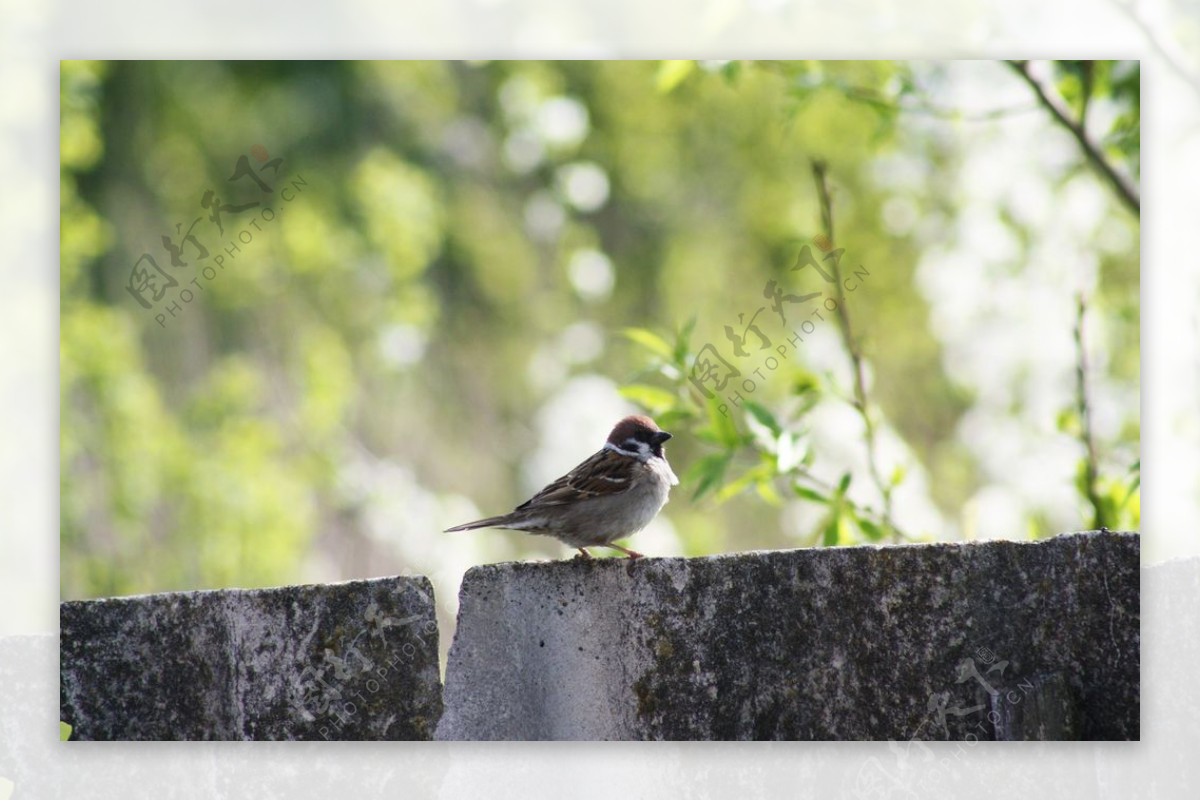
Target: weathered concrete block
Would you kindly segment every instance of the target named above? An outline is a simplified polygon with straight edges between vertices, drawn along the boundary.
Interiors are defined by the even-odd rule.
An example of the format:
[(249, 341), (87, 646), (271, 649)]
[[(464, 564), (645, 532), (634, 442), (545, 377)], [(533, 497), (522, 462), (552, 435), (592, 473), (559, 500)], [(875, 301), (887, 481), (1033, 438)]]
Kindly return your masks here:
[(437, 739), (992, 739), (999, 723), (1002, 736), (1068, 735), (1091, 739), (1137, 739), (1139, 735), (1139, 539), (1135, 533), (1088, 532), (1032, 543), (1000, 542), (759, 552), (691, 559), (608, 560), (483, 566), (469, 571), (461, 587), (458, 625), (446, 672), (446, 712), (437, 730)]
[(171, 593), (61, 604), (61, 717), (74, 726), (73, 739), (138, 740), (219, 739), (429, 739), (442, 712), (436, 623), (431, 584), (424, 577), (399, 577), (330, 584), (261, 589)]

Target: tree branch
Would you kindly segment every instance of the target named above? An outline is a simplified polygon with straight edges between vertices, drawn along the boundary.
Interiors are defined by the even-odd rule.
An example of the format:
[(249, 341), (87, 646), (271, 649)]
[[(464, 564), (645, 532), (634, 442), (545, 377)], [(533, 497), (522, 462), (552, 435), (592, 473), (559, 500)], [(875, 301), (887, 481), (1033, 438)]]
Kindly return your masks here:
[(1074, 339), (1077, 352), (1076, 375), (1077, 412), (1080, 418), (1080, 440), (1085, 452), (1084, 471), (1084, 493), (1093, 510), (1093, 529), (1107, 528), (1109, 522), (1098, 488), (1099, 467), (1092, 426), (1092, 419), (1087, 379), (1088, 365), (1084, 332), (1084, 325), (1086, 310), (1085, 299), (1081, 291), (1077, 298), (1077, 312)]
[(1074, 120), (1060, 102), (1046, 91), (1028, 71), (1029, 62), (1011, 60), (1006, 62), (1033, 90), (1042, 106), (1048, 110), (1057, 122), (1069, 131), (1076, 140), (1090, 163), (1112, 187), (1124, 204), (1128, 206), (1133, 213), (1140, 216), (1140, 198), (1137, 190), (1130, 181), (1118, 172), (1107, 160), (1096, 143), (1089, 138), (1081, 122)]
[[(883, 503), (882, 520), (897, 539), (904, 536), (892, 518), (892, 488), (882, 477), (878, 465), (875, 427), (869, 412), (865, 386), (865, 369), (863, 356), (853, 332), (842, 283), (839, 258), (830, 259), (835, 279), (835, 289), (838, 303), (837, 316), (841, 336), (852, 363), (854, 400), (853, 405), (863, 419), (869, 470), (873, 481), (881, 494)], [(827, 167), (823, 161), (812, 160), (812, 170), (817, 189), (823, 225), (829, 251), (834, 249), (834, 227), (832, 205), (826, 177)]]

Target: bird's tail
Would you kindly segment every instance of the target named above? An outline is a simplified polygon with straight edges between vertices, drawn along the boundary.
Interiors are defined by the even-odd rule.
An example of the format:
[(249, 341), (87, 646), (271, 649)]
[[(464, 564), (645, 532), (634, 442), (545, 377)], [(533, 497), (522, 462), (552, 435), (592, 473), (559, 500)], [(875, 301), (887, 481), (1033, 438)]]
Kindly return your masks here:
[(490, 527), (505, 527), (511, 522), (508, 515), (501, 515), (487, 518), (459, 525), (446, 529), (445, 532), (455, 532)]

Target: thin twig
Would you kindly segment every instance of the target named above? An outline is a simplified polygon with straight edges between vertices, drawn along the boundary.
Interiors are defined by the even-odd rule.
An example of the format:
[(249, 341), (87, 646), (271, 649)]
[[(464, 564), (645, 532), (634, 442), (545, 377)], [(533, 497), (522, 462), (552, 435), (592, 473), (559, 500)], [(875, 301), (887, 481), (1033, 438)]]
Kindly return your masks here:
[(1031, 86), (1042, 106), (1048, 110), (1058, 123), (1068, 130), (1076, 140), (1090, 163), (1112, 187), (1122, 201), (1136, 214), (1140, 216), (1140, 198), (1137, 189), (1109, 163), (1101, 151), (1099, 146), (1090, 139), (1081, 123), (1073, 118), (1057, 99), (1051, 96), (1028, 71), (1029, 61), (1006, 61), (1008, 65)]
[(1080, 440), (1085, 450), (1084, 481), (1084, 492), (1093, 510), (1092, 528), (1097, 529), (1106, 528), (1109, 521), (1106, 516), (1098, 488), (1099, 467), (1092, 427), (1092, 418), (1087, 379), (1088, 363), (1085, 344), (1084, 327), (1086, 304), (1082, 291), (1077, 297), (1077, 312), (1074, 337), (1077, 352), (1076, 369), (1076, 393), (1077, 411), (1080, 417)]
[[(841, 259), (836, 257), (830, 260), (835, 279), (835, 289), (837, 300), (837, 317), (842, 340), (852, 362), (854, 391), (853, 405), (863, 419), (869, 470), (873, 480), (881, 494), (883, 502), (882, 520), (891, 529), (897, 540), (903, 535), (892, 519), (892, 488), (882, 477), (878, 465), (875, 427), (870, 415), (865, 387), (865, 369), (863, 355), (854, 334), (844, 293), (839, 263)], [(823, 161), (812, 160), (812, 170), (817, 189), (824, 231), (830, 252), (834, 250), (834, 226), (832, 205), (826, 176), (827, 168)]]

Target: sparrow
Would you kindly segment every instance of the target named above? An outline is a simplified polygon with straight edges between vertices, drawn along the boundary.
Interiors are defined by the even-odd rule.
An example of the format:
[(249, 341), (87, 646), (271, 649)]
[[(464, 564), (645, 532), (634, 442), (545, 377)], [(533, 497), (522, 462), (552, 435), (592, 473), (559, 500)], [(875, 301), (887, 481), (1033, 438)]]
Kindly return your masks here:
[(630, 415), (620, 420), (612, 429), (603, 447), (565, 475), (552, 482), (509, 514), (491, 517), (445, 529), (449, 532), (491, 527), (517, 530), (554, 537), (579, 550), (582, 558), (591, 558), (587, 547), (605, 546), (623, 552), (631, 559), (642, 558), (641, 554), (614, 543), (641, 530), (655, 517), (667, 501), (670, 488), (680, 483), (667, 461), (662, 445), (673, 436), (661, 429), (647, 416)]

